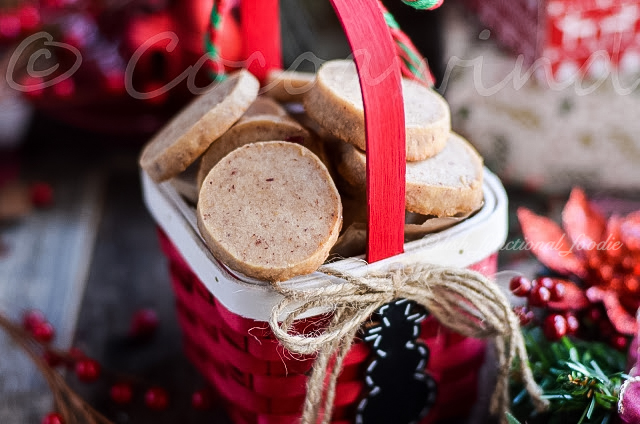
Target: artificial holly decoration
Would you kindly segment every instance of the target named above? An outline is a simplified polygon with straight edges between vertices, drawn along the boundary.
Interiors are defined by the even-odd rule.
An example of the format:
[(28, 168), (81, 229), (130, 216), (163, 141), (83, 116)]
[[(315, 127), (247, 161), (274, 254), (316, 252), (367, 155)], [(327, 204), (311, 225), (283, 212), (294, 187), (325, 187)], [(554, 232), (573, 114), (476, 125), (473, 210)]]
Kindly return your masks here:
[(365, 378), (369, 391), (365, 398), (359, 404), (355, 423), (377, 424), (389, 423), (404, 424), (418, 422), (420, 418), (424, 417), (435, 402), (437, 393), (435, 380), (425, 372), (429, 357), (429, 351), (426, 345), (417, 340), (420, 334), (420, 323), (428, 316), (424, 309), (413, 302), (404, 299), (382, 306), (372, 318), (375, 324), (367, 328), (363, 339), (371, 344), (373, 357), (367, 369)]
[[(581, 322), (580, 336), (587, 338), (597, 338), (623, 349), (627, 346), (628, 338), (636, 333), (638, 329), (635, 314), (640, 305), (640, 210), (623, 217), (614, 215), (607, 220), (588, 199), (582, 190), (574, 189), (563, 211), (562, 218), (564, 230), (550, 219), (537, 215), (525, 208), (518, 209), (518, 217), (528, 247), (545, 266), (561, 277), (539, 279), (527, 296), (529, 305), (548, 309), (552, 313), (572, 312)], [(522, 290), (518, 287), (514, 294), (521, 295)]]

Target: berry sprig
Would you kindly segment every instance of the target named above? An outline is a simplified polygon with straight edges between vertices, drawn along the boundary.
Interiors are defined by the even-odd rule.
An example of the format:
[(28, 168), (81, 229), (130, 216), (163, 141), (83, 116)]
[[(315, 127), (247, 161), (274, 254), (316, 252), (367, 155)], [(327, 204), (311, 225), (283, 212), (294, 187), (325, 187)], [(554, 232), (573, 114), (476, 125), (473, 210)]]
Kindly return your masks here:
[(615, 330), (600, 305), (590, 305), (585, 297), (582, 289), (572, 282), (566, 280), (547, 277), (541, 277), (531, 281), (522, 276), (517, 276), (510, 279), (509, 287), (514, 296), (526, 298), (526, 306), (519, 306), (514, 309), (523, 326), (535, 325), (541, 327), (546, 338), (551, 341), (556, 341), (565, 336), (577, 336), (584, 339), (594, 339), (606, 341), (613, 347), (621, 351), (625, 351), (629, 343), (629, 339)]
[(43, 329), (49, 329), (50, 325), (41, 313), (31, 311), (24, 315), (24, 328), (0, 314), (0, 325), (10, 337), (29, 357), (44, 377), (51, 390), (54, 397), (55, 408), (57, 412), (51, 413), (44, 417), (43, 424), (114, 424), (93, 408), (68, 386), (64, 379), (54, 368), (50, 367), (45, 359), (44, 354), (47, 350), (46, 346), (53, 338), (53, 332), (50, 333), (46, 330), (47, 340), (43, 342), (35, 338), (35, 334), (44, 334)]
[[(160, 411), (167, 409), (170, 403), (169, 393), (162, 387), (148, 384), (138, 378), (104, 370), (99, 362), (89, 357), (81, 350), (74, 347), (67, 351), (57, 349), (52, 346), (56, 330), (39, 310), (30, 310), (23, 314), (21, 325), (14, 323), (0, 313), (0, 328), (4, 329), (29, 356), (46, 379), (54, 396), (55, 412), (48, 413), (43, 419), (42, 424), (112, 424), (109, 420), (90, 407), (82, 398), (69, 387), (56, 369), (60, 367), (65, 367), (74, 373), (78, 381), (89, 384), (105, 378), (113, 381), (109, 389), (109, 396), (115, 404), (123, 406), (132, 403), (135, 389), (143, 391), (144, 404), (149, 410)], [(128, 334), (129, 339), (136, 342), (148, 342), (156, 333), (159, 322), (158, 316), (153, 309), (144, 308), (136, 311), (132, 317)], [(209, 410), (213, 403), (212, 391), (205, 389), (194, 391), (191, 397), (191, 406), (196, 410)]]

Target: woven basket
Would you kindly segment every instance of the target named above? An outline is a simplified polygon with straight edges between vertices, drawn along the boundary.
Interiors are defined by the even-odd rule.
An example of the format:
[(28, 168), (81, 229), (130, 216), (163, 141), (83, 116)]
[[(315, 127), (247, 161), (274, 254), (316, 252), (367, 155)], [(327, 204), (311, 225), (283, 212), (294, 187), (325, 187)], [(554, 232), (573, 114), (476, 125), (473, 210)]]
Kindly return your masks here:
[[(281, 299), (268, 283), (248, 278), (228, 268), (211, 255), (197, 229), (195, 209), (186, 203), (169, 182), (155, 184), (143, 171), (142, 178), (145, 201), (158, 226), (162, 250), (167, 256), (187, 355), (204, 376), (212, 383), (233, 423), (260, 424), (298, 423), (305, 394), (305, 383), (314, 358), (294, 356), (277, 343), (266, 322), (273, 307)], [(421, 262), (447, 266), (468, 267), (490, 276), (497, 271), (497, 252), (507, 238), (507, 196), (498, 179), (486, 169), (484, 179), (484, 206), (474, 216), (451, 228), (404, 245), (404, 123), (399, 74), (390, 35), (375, 0), (331, 0), (355, 52), (372, 45), (373, 55), (354, 55), (360, 73), (365, 69), (372, 76), (385, 74), (389, 76), (370, 85), (361, 77), (366, 120), (368, 177), (369, 228), (367, 265), (361, 258), (351, 258), (330, 264), (333, 269), (356, 275)], [(420, 338), (431, 350), (427, 370), (438, 383), (438, 400), (422, 423), (430, 423), (443, 419), (467, 416), (476, 400), (479, 370), (484, 360), (485, 343), (449, 332), (431, 317), (422, 322)], [(264, 60), (249, 62), (247, 68), (260, 78), (265, 76), (268, 69), (280, 66), (278, 0), (243, 0), (241, 19), (252, 24), (244, 27), (246, 58), (259, 51)], [(356, 407), (365, 393), (364, 371), (369, 361), (369, 345), (357, 340), (347, 356), (338, 383), (332, 423), (350, 423), (354, 421)], [(289, 286), (306, 287), (327, 284), (333, 277), (316, 272), (282, 283)], [(296, 323), (299, 331), (313, 331), (325, 315), (306, 317)], [(251, 16), (263, 17), (255, 26)]]

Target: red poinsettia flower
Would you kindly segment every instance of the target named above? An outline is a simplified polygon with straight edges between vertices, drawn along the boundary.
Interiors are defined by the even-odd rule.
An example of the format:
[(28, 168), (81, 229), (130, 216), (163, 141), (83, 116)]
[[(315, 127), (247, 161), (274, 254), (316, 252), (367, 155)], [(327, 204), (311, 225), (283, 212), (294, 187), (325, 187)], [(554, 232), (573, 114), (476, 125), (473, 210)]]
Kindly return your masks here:
[(633, 335), (637, 333), (636, 312), (640, 305), (640, 211), (634, 212), (624, 217), (613, 215), (607, 220), (587, 198), (581, 189), (574, 189), (562, 213), (562, 228), (552, 220), (538, 215), (525, 208), (518, 209), (518, 217), (528, 248), (535, 254), (539, 261), (552, 270), (568, 277), (574, 276), (580, 279), (584, 286), (583, 296), (591, 303), (602, 303), (609, 319), (618, 333), (626, 335)]

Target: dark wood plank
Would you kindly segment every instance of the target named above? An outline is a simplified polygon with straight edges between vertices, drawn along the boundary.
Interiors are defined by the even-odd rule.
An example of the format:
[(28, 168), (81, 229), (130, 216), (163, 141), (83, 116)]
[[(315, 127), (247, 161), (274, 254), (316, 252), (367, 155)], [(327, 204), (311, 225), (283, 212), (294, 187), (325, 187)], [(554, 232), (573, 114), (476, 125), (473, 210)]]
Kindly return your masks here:
[[(182, 351), (181, 334), (177, 323), (173, 293), (170, 285), (167, 263), (157, 244), (155, 224), (143, 205), (135, 157), (130, 157), (113, 171), (107, 185), (104, 214), (99, 228), (94, 258), (91, 266), (87, 288), (80, 315), (75, 344), (100, 361), (108, 372), (99, 383), (92, 385), (79, 384), (74, 378), (68, 378), (73, 387), (115, 423), (162, 424), (215, 422), (222, 424), (227, 423), (219, 410), (199, 412), (190, 407), (190, 397), (193, 391), (206, 386), (206, 382), (188, 362)], [(155, 309), (160, 319), (160, 326), (155, 337), (149, 343), (135, 343), (128, 336), (130, 321), (135, 311), (143, 307)], [(114, 372), (135, 376), (143, 382), (135, 386), (136, 395), (134, 404), (128, 407), (120, 407), (110, 402), (108, 394), (109, 384), (114, 383)], [(144, 408), (142, 394), (150, 385), (161, 385), (169, 391), (171, 402), (168, 410), (158, 413)]]
[[(0, 234), (7, 250), (0, 260), (0, 309), (9, 316), (19, 319), (24, 310), (33, 308), (41, 310), (56, 329), (55, 346), (67, 349), (72, 343), (79, 309), (82, 300), (102, 203), (102, 182), (98, 174), (92, 173), (79, 178), (59, 178), (51, 181), (55, 192), (55, 205), (47, 210), (35, 210), (20, 220), (3, 226), (0, 230)], [(23, 423), (33, 421), (24, 419), (23, 413), (45, 413), (50, 407), (50, 399), (42, 379), (26, 357), (9, 342), (5, 335), (0, 334), (0, 423)], [(21, 398), (34, 398), (33, 408), (23, 411)]]

